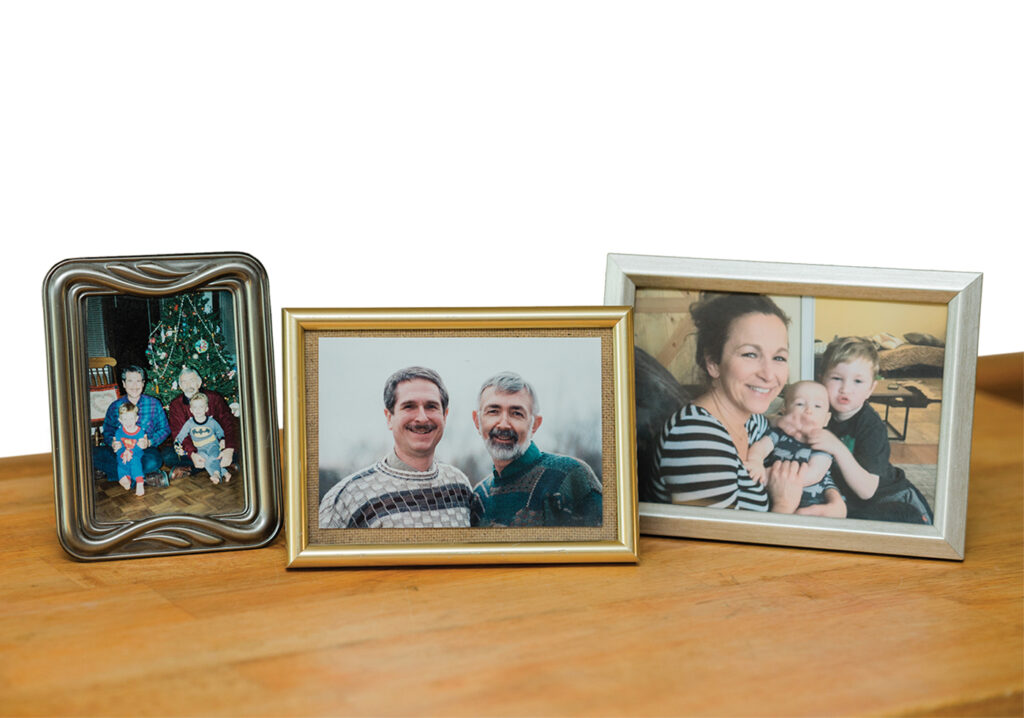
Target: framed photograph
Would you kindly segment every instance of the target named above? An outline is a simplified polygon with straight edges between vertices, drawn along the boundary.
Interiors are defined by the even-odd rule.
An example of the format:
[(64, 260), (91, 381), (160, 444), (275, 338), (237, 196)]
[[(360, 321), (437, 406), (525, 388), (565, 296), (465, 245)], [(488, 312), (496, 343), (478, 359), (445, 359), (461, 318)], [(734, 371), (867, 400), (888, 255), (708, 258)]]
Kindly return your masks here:
[(260, 262), (244, 253), (66, 259), (52, 267), (43, 284), (58, 538), (68, 553), (81, 560), (124, 558), (258, 547), (270, 543), (281, 527), (279, 452), (267, 276)]
[(608, 256), (605, 302), (634, 306), (636, 410), (640, 531), (651, 534), (953, 559), (963, 558), (977, 341), (982, 279), (978, 273), (824, 266), (612, 254)]
[(471, 563), (635, 562), (637, 540), (633, 426), (631, 310), (627, 307), (468, 309), (283, 309), (285, 429), (286, 535), (289, 567)]

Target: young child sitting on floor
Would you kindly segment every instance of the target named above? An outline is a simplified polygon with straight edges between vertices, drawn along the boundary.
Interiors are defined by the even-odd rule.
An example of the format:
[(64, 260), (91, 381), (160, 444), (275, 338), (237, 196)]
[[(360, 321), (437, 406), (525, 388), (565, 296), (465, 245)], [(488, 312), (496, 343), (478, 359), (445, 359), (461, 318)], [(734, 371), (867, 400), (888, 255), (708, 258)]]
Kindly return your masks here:
[(824, 386), (814, 381), (801, 381), (789, 386), (785, 392), (785, 406), (783, 414), (787, 419), (788, 433), (780, 428), (771, 428), (765, 436), (750, 446), (745, 465), (750, 476), (763, 483), (765, 479), (765, 461), (770, 465), (776, 461), (796, 461), (809, 464), (797, 514), (815, 515), (842, 518), (847, 514), (846, 504), (829, 471), (834, 459), (830, 454), (814, 449), (804, 442), (805, 432), (825, 427), (830, 418), (828, 394)]
[(220, 467), (220, 454), (225, 446), (224, 430), (216, 419), (208, 415), (208, 400), (205, 394), (198, 392), (189, 401), (189, 406), (192, 416), (183, 426), (174, 440), (174, 447), (178, 455), (184, 455), (184, 449), (181, 444), (186, 435), (190, 435), (196, 450), (205, 461), (204, 468), (208, 472), (211, 482), (215, 484), (220, 483), (222, 474), (225, 482), (230, 481), (231, 475), (226, 468)]
[(143, 496), (145, 492), (144, 472), (142, 466), (142, 460), (143, 450), (137, 446), (139, 442), (146, 434), (138, 424), (139, 412), (135, 404), (127, 401), (118, 408), (118, 420), (120, 425), (117, 429), (111, 447), (117, 457), (117, 462), (120, 486), (129, 491), (134, 483), (136, 496)]

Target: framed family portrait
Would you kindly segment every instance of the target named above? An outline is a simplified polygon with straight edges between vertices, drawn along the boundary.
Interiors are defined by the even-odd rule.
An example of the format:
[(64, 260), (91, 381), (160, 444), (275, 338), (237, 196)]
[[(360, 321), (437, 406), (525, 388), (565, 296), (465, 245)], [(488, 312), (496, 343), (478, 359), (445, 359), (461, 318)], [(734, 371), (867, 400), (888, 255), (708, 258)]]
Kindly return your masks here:
[(43, 284), (58, 538), (68, 553), (81, 560), (123, 558), (259, 547), (271, 542), (281, 525), (279, 452), (267, 275), (258, 260), (244, 253), (201, 254), (68, 259), (52, 267)]
[(283, 309), (286, 532), (289, 567), (465, 563), (635, 562), (637, 538), (633, 427), (631, 310), (627, 307), (545, 309)]
[(651, 534), (954, 559), (963, 559), (978, 328), (982, 277), (979, 273), (844, 267), (614, 254), (608, 256), (605, 303), (634, 306), (635, 386), (640, 531)]

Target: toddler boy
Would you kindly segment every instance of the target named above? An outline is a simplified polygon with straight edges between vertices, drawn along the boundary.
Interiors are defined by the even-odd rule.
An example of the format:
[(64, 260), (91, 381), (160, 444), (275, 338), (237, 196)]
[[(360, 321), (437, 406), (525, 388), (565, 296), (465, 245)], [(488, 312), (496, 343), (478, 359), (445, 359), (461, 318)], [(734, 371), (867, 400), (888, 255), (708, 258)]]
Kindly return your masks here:
[(139, 442), (146, 434), (138, 424), (139, 414), (137, 406), (128, 400), (118, 407), (118, 419), (119, 425), (115, 432), (111, 447), (117, 457), (117, 465), (120, 485), (126, 490), (130, 490), (134, 483), (137, 496), (143, 496), (145, 492), (145, 486), (142, 460), (143, 450), (137, 446)]
[(197, 452), (205, 458), (205, 468), (213, 484), (220, 483), (222, 474), (225, 482), (229, 481), (231, 477), (230, 473), (220, 466), (220, 454), (225, 445), (223, 429), (217, 420), (208, 414), (208, 400), (205, 394), (199, 392), (192, 396), (189, 402), (189, 407), (192, 417), (186, 421), (174, 440), (175, 451), (180, 455), (184, 455), (184, 448), (180, 445), (186, 435), (190, 435)]
[(902, 469), (890, 463), (890, 448), (886, 426), (875, 410), (867, 403), (875, 388), (879, 365), (877, 350), (871, 342), (860, 338), (848, 337), (833, 341), (827, 348), (823, 358), (821, 379), (827, 390), (832, 413), (827, 429), (809, 432), (806, 440), (816, 449), (828, 452), (834, 456), (833, 477), (847, 501), (849, 517), (854, 518), (924, 524), (933, 523), (932, 511), (923, 495), (906, 477)]

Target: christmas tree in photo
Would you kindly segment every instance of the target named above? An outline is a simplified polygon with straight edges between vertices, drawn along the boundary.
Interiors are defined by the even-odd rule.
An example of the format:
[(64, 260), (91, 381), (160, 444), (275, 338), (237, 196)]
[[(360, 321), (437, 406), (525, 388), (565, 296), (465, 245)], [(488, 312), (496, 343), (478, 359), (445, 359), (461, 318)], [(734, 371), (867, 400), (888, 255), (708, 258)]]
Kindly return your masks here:
[(202, 390), (212, 390), (222, 395), (234, 413), (238, 416), (237, 366), (235, 357), (228, 351), (218, 312), (214, 312), (212, 295), (208, 292), (182, 293), (161, 299), (159, 324), (151, 331), (146, 351), (150, 367), (149, 379), (146, 390), (160, 401), (166, 410), (172, 399), (181, 393), (176, 383), (183, 367), (190, 367), (199, 373), (203, 380)]

